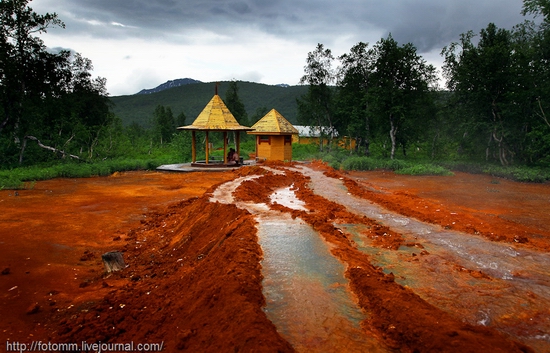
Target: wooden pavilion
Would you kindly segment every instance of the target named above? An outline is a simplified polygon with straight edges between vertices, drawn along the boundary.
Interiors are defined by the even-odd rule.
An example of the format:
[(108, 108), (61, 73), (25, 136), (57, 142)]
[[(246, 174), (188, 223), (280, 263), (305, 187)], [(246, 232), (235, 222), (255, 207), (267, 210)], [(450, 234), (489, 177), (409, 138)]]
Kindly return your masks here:
[[(209, 136), (209, 132), (213, 131), (218, 132), (223, 132), (224, 150), (224, 166), (228, 164), (227, 156), (228, 132), (235, 132), (236, 136), (236, 153), (240, 155), (240, 131), (247, 131), (252, 130), (252, 128), (240, 125), (229, 110), (217, 93), (214, 96), (199, 115), (194, 122), (190, 125), (176, 128), (179, 130), (192, 130), (192, 166), (209, 166)], [(196, 131), (205, 131), (206, 135), (205, 141), (206, 145), (205, 150), (205, 163), (197, 162), (196, 155)], [(215, 164), (210, 166), (216, 166)]]
[(273, 109), (251, 127), (255, 130), (246, 133), (256, 135), (256, 157), (259, 159), (288, 161), (292, 161), (292, 136), (299, 133), (297, 129), (275, 109)]

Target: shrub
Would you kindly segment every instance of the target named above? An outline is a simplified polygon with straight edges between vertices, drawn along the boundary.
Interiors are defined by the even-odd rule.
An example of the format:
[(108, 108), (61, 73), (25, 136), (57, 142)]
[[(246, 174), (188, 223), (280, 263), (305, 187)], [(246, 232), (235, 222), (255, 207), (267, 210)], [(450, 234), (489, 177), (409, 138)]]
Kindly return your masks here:
[(396, 174), (407, 175), (433, 175), (450, 176), (455, 174), (443, 167), (431, 164), (417, 164), (411, 166), (399, 169), (395, 171)]
[(514, 180), (522, 182), (531, 182), (542, 183), (550, 180), (550, 171), (543, 169), (538, 168), (518, 167), (487, 166), (484, 170), (485, 173), (495, 176)]

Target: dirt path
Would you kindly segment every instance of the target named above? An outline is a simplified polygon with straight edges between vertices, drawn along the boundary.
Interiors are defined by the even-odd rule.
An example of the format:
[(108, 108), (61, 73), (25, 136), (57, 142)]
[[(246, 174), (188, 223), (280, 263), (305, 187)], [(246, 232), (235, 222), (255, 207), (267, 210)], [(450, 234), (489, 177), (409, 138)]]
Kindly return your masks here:
[[(31, 342), (36, 339), (55, 342), (162, 342), (166, 351), (292, 351), (293, 347), (282, 337), (262, 309), (266, 304), (262, 289), (263, 273), (261, 269), (262, 251), (258, 242), (256, 220), (250, 212), (229, 204), (211, 202), (210, 198), (219, 183), (251, 174), (256, 178), (240, 183), (234, 196), (241, 201), (269, 204), (271, 209), (301, 219), (322, 235), (335, 258), (347, 267), (346, 276), (361, 308), (368, 317), (360, 326), (385, 349), (401, 351), (475, 351), (486, 345), (490, 351), (530, 351), (521, 342), (540, 352), (548, 350), (550, 338), (543, 330), (550, 316), (548, 310), (533, 303), (544, 303), (544, 296), (535, 290), (509, 290), (517, 299), (516, 310), (506, 310), (511, 305), (494, 306), (499, 299), (512, 300), (514, 296), (501, 295), (502, 284), (507, 280), (493, 278), (489, 271), (453, 262), (450, 255), (443, 255), (433, 242), (411, 241), (409, 232), (393, 229), (379, 220), (366, 218), (315, 193), (308, 178), (287, 168), (284, 175), (275, 175), (261, 168), (244, 168), (235, 173), (197, 173), (185, 174), (129, 173), (108, 178), (38, 182), (33, 190), (21, 191), (18, 197), (11, 191), (0, 191), (0, 243), (2, 254), (0, 285), (3, 341)], [(373, 201), (406, 217), (415, 217), (448, 230), (464, 231), (496, 244), (514, 245), (518, 252), (526, 251), (548, 253), (550, 235), (545, 208), (550, 201), (549, 185), (528, 185), (463, 174), (452, 177), (411, 178), (373, 172), (342, 175), (328, 170), (329, 179), (341, 183), (340, 190)], [(112, 249), (123, 250), (129, 268), (105, 278), (99, 255)], [(443, 285), (428, 286), (419, 279), (407, 284), (410, 268), (440, 271), (442, 276), (454, 280)], [(305, 204), (306, 212), (270, 202), (270, 195), (282, 188), (292, 190)], [(534, 276), (531, 269), (522, 269), (511, 275), (548, 291), (548, 272)], [(492, 304), (489, 321), (467, 309), (477, 299)], [(460, 286), (478, 285), (477, 296), (465, 297), (467, 290), (449, 293), (450, 282)]]

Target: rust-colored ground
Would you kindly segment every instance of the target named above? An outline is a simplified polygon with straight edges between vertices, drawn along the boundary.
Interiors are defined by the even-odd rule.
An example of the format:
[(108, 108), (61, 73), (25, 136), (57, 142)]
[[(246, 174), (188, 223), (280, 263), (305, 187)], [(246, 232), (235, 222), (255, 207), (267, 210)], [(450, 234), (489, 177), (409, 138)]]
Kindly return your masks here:
[[(347, 276), (362, 308), (370, 315), (363, 328), (380, 338), (381, 344), (399, 351), (503, 351), (526, 351), (530, 349), (492, 329), (467, 325), (462, 320), (432, 306), (370, 264), (366, 255), (358, 253), (349, 240), (332, 226), (335, 221), (364, 223), (371, 226), (372, 233), (389, 232), (368, 219), (349, 214), (344, 208), (314, 195), (307, 187), (307, 180), (298, 172), (276, 177), (258, 168), (244, 168), (237, 172), (174, 174), (144, 172), (124, 173), (105, 178), (77, 179), (59, 179), (35, 183), (34, 190), (0, 191), (0, 314), (0, 352), (8, 341), (30, 343), (34, 340), (57, 342), (119, 342), (163, 343), (164, 351), (294, 351), (280, 335), (261, 309), (265, 302), (261, 290), (261, 249), (257, 242), (253, 216), (235, 206), (209, 202), (209, 192), (218, 184), (241, 175), (260, 173), (265, 175), (260, 182), (244, 182), (235, 195), (242, 200), (264, 200), (273, 188), (294, 184), (299, 197), (306, 202), (309, 212), (285, 210), (313, 225), (334, 246), (333, 253), (348, 265)], [(493, 240), (546, 250), (550, 249), (550, 186), (546, 184), (524, 184), (483, 176), (457, 173), (455, 177), (411, 177), (379, 172), (341, 174), (328, 170), (326, 175), (343, 178), (350, 191), (400, 213), (462, 231), (481, 234)], [(123, 251), (128, 269), (109, 276), (104, 275), (101, 254), (111, 250)], [(397, 247), (401, 238), (396, 233), (391, 242), (379, 246)]]
[(441, 225), (447, 228), (474, 234), (480, 234), (494, 241), (521, 243), (525, 246), (541, 250), (550, 250), (550, 184), (521, 183), (485, 175), (475, 175), (457, 172), (452, 176), (409, 176), (397, 175), (392, 172), (377, 171), (367, 173), (353, 172), (347, 175), (346, 185), (352, 193), (364, 197), (400, 214), (414, 217), (420, 220)]

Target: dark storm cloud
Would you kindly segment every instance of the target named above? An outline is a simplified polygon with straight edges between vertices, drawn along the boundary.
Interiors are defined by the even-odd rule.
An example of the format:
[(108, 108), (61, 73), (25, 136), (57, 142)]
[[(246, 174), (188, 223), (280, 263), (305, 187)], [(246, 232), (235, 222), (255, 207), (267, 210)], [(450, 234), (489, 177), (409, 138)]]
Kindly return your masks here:
[(337, 37), (346, 36), (358, 41), (373, 42), (380, 38), (372, 38), (373, 29), (386, 35), (390, 32), (399, 43), (412, 42), (422, 53), (437, 49), (457, 39), (459, 34), (471, 30), (477, 32), (491, 21), (501, 27), (510, 28), (523, 20), (520, 14), (522, 2), (518, 0), (394, 0), (390, 1), (360, 0), (345, 0), (341, 1), (323, 0), (181, 0), (36, 0), (55, 7), (51, 11), (70, 14), (70, 18), (62, 18), (67, 24), (67, 31), (76, 34), (83, 31), (92, 36), (113, 38), (130, 36), (148, 38), (166, 38), (177, 35), (178, 40), (185, 40), (186, 35), (197, 28), (227, 36), (238, 35), (241, 28), (249, 28), (297, 41), (321, 42), (329, 46)]
[[(469, 0), (453, 1), (407, 1), (395, 2), (391, 9), (385, 9), (386, 15), (368, 17), (370, 21), (386, 29), (386, 33), (391, 33), (398, 42), (411, 42), (422, 52), (427, 52), (441, 47), (458, 39), (459, 34), (472, 30), (477, 33), (491, 22), (500, 27), (509, 28), (525, 20), (520, 14), (521, 8), (521, 1), (514, 0), (488, 1)], [(384, 22), (377, 19), (384, 18)]]

